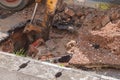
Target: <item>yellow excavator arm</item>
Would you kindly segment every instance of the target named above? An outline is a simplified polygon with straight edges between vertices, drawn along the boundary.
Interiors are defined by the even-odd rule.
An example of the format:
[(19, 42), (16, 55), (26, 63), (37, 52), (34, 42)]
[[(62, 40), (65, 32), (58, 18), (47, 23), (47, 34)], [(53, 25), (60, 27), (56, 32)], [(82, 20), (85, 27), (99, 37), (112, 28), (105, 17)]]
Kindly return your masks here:
[[(45, 9), (44, 14), (44, 19), (41, 24), (42, 27), (47, 28), (48, 28), (48, 24), (47, 24), (49, 21), (48, 17), (49, 19), (50, 17), (50, 16), (54, 15), (55, 12), (58, 6), (58, 3), (62, 1), (63, 0), (35, 0), (36, 3), (39, 3), (43, 5)], [(29, 31), (29, 32), (33, 30), (34, 31), (35, 30), (39, 30), (34, 28), (38, 28), (36, 27), (32, 25), (33, 26), (29, 25), (31, 26), (26, 26), (24, 30), (25, 31)], [(39, 11), (39, 10), (38, 9), (38, 11)], [(52, 18), (52, 17), (51, 16), (51, 18)], [(40, 31), (41, 31), (41, 30), (40, 29)]]
[[(54, 13), (55, 9), (56, 11), (56, 8), (58, 1), (61, 1), (59, 0), (43, 0), (46, 1), (45, 7), (46, 5), (47, 8), (47, 13), (51, 14)], [(41, 3), (43, 1), (41, 0), (35, 0), (36, 3)]]
[[(42, 33), (43, 32), (47, 32), (48, 34), (45, 35), (49, 35), (49, 30), (51, 25), (51, 22), (54, 16), (56, 9), (59, 8), (59, 4), (63, 1), (61, 0), (35, 0), (36, 3), (38, 4), (38, 3), (42, 5), (43, 5), (45, 10), (44, 11), (43, 17), (43, 21), (42, 21), (40, 26), (37, 26), (33, 24), (30, 24), (25, 27), (24, 30), (25, 34), (27, 31), (27, 33), (32, 31), (36, 32), (36, 35)], [(41, 34), (44, 35), (46, 34)], [(39, 9), (38, 10), (39, 12)]]

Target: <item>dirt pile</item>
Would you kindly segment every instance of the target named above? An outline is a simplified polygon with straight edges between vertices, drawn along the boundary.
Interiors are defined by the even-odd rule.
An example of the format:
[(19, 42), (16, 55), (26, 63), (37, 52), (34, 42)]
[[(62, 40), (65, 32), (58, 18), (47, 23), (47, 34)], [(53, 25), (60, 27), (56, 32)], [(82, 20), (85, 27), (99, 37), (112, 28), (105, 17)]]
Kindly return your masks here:
[(112, 9), (101, 13), (100, 11), (98, 12), (97, 10), (97, 15), (95, 12), (93, 16), (93, 10), (92, 13), (89, 13), (84, 20), (83, 23), (82, 27), (79, 30), (79, 36), (77, 46), (76, 46), (70, 47), (72, 48), (67, 51), (72, 51), (73, 55), (72, 59), (68, 62), (71, 64), (78, 67), (82, 67), (84, 66), (88, 68), (99, 67), (105, 67), (120, 68), (120, 62), (119, 64), (120, 56), (120, 19), (119, 8), (114, 8)]
[[(115, 23), (110, 22), (104, 27), (100, 29), (102, 30), (98, 31), (93, 31), (91, 32), (93, 35), (100, 36), (104, 38), (105, 38), (105, 40), (103, 39), (105, 41), (101, 41), (101, 43), (105, 49), (110, 49), (112, 53), (120, 55), (120, 20)], [(107, 43), (105, 43), (106, 40)]]
[(85, 33), (80, 34), (80, 38), (81, 40), (76, 48), (77, 48), (77, 51), (75, 51), (71, 60), (70, 59), (70, 64), (72, 64), (80, 67), (81, 66), (85, 66), (89, 68), (94, 67), (113, 67), (120, 68), (120, 62), (119, 64), (120, 54), (120, 30), (119, 32), (120, 28), (120, 21), (115, 22), (117, 23), (111, 23), (111, 22), (109, 23), (104, 27), (99, 30), (95, 31), (88, 31), (91, 33), (83, 34)]

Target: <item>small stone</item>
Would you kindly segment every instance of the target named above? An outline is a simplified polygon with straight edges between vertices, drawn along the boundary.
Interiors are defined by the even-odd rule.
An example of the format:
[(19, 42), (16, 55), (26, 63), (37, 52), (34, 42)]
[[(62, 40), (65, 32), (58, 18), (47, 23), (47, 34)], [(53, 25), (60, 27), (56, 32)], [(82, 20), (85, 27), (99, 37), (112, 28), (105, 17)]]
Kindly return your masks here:
[(76, 46), (77, 42), (74, 40), (72, 40), (66, 44), (66, 48), (68, 49), (72, 49), (70, 48)]
[(116, 20), (116, 19), (120, 18), (120, 14), (118, 12), (114, 12), (110, 15), (112, 20)]
[(44, 46), (41, 46), (37, 48), (38, 50), (38, 52), (35, 58), (38, 59), (39, 59), (39, 56), (46, 54), (48, 52), (47, 47), (43, 45)]
[(110, 20), (109, 16), (105, 16), (102, 20), (102, 26), (105, 26), (108, 22), (109, 24)]
[(75, 15), (74, 11), (68, 8), (65, 8), (65, 14), (69, 15), (70, 16), (74, 16)]
[(47, 57), (46, 56), (42, 56), (38, 58), (40, 59), (38, 60), (46, 61), (47, 59)]
[[(1, 41), (9, 36), (7, 33), (0, 32), (0, 41)], [(1, 27), (0, 29), (1, 31)]]
[(39, 52), (37, 48), (32, 45), (30, 45), (28, 50), (27, 55), (33, 57), (34, 58), (37, 54)]
[(80, 17), (84, 14), (80, 11), (79, 11), (75, 14), (79, 17)]
[(75, 26), (68, 26), (68, 29), (67, 30), (72, 33), (76, 31)]
[(49, 51), (50, 50), (54, 50), (56, 47), (56, 45), (53, 40), (49, 40), (45, 43)]

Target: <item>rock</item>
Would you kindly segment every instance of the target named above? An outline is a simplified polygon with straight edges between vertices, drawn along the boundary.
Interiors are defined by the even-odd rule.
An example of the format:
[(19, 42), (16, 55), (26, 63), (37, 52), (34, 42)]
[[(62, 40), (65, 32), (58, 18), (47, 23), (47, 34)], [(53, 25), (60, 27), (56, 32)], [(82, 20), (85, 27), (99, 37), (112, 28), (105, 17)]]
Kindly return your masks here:
[(55, 49), (56, 47), (56, 42), (55, 44), (54, 40), (47, 40), (49, 41), (45, 41), (47, 42), (45, 43), (49, 51), (50, 50), (51, 51)]
[(77, 11), (76, 14), (78, 17), (84, 16), (83, 15), (82, 11)]
[(51, 59), (55, 56), (51, 53), (49, 52), (45, 54), (43, 54), (40, 56), (39, 56), (38, 60), (46, 61)]
[(66, 45), (66, 47), (67, 53), (72, 54), (79, 52), (79, 48), (77, 46), (77, 42), (74, 40), (69, 41)]
[(44, 40), (41, 38), (40, 38), (38, 39), (31, 44), (30, 44), (27, 52), (27, 56), (29, 56), (33, 58), (38, 58), (38, 54), (41, 53), (39, 54), (43, 53), (41, 52), (39, 47), (42, 47), (39, 45), (44, 44)]
[(105, 16), (102, 20), (102, 26), (105, 26), (109, 21), (110, 23), (110, 19), (109, 16)]
[(40, 46), (36, 49), (38, 49), (38, 53), (36, 54), (35, 59), (39, 59), (42, 55), (46, 55), (49, 51), (45, 45), (41, 45), (43, 46)]
[(37, 48), (32, 45), (30, 45), (28, 49), (27, 56), (29, 56), (33, 58), (37, 55), (39, 51), (38, 50)]
[(66, 14), (72, 17), (73, 16), (75, 15), (75, 12), (72, 10), (68, 8), (65, 8), (65, 14)]
[(72, 33), (76, 32), (76, 27), (72, 25), (71, 25), (69, 26), (68, 26), (67, 30)]
[(11, 53), (14, 52), (14, 46), (12, 40), (9, 39), (9, 40), (3, 43), (2, 46), (2, 51)]
[(77, 42), (74, 40), (69, 41), (66, 45), (66, 49), (72, 49), (70, 48), (76, 46)]
[(90, 29), (93, 30), (101, 28), (102, 16), (105, 15), (100, 12), (97, 13), (95, 14), (96, 13), (87, 14), (84, 20), (83, 21), (83, 26), (87, 26), (86, 27), (89, 31)]
[(118, 13), (113, 13), (111, 16), (112, 21), (113, 20), (117, 20), (116, 19), (120, 18), (120, 14)]
[(40, 59), (38, 60), (46, 61), (47, 60), (47, 56), (42, 56), (38, 58)]
[(116, 20), (120, 18), (120, 15), (119, 10), (120, 12), (119, 7), (115, 9), (113, 9), (111, 10), (110, 15), (112, 21)]
[[(0, 42), (4, 39), (8, 37), (9, 35), (6, 33), (0, 32)], [(1, 27), (0, 30), (1, 32)]]

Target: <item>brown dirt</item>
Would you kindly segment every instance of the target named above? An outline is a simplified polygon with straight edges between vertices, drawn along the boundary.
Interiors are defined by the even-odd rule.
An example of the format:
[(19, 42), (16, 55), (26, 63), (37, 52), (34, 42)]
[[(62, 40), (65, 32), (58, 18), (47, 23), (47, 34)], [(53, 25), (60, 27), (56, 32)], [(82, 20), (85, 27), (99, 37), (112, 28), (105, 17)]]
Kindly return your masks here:
[[(59, 59), (62, 57), (60, 56), (70, 55), (72, 54), (73, 55), (71, 61), (70, 59), (69, 63), (75, 66), (82, 66), (89, 67), (87, 66), (98, 67), (115, 67), (120, 68), (120, 61), (119, 63), (120, 55), (120, 31), (119, 32), (120, 24), (120, 20), (119, 22), (120, 16), (120, 7), (113, 8), (107, 11), (101, 11), (91, 8), (86, 8), (80, 7), (75, 9), (68, 7), (67, 8), (65, 4), (64, 7), (66, 8), (61, 8), (61, 10), (57, 12), (57, 13), (54, 17), (52, 26), (50, 33), (49, 40), (48, 40), (43, 44), (38, 47), (34, 46), (33, 45), (32, 43), (36, 42), (37, 39), (35, 40), (27, 46), (29, 50), (28, 49), (28, 53), (31, 49), (33, 55), (28, 55), (33, 58), (42, 60), (47, 61), (49, 61), (54, 60), (51, 62), (54, 62), (57, 58), (59, 62)], [(32, 10), (31, 6), (30, 8), (26, 9), (19, 13), (16, 13), (20, 16), (24, 17), (25, 19), (29, 19), (30, 15), (31, 16), (28, 12), (32, 13), (31, 12)], [(41, 10), (39, 13), (39, 10), (36, 17), (42, 20), (42, 16), (44, 13), (45, 12)], [(13, 42), (18, 42), (21, 44), (20, 39), (16, 41)], [(21, 38), (21, 41), (23, 41), (23, 38), (22, 37), (18, 37)], [(30, 40), (25, 39), (24, 39), (26, 43), (26, 40), (28, 41)], [(24, 45), (18, 49), (23, 48)], [(12, 50), (10, 49), (11, 50), (7, 52), (9, 52)], [(15, 39), (14, 39), (12, 40), (17, 40)], [(11, 46), (11, 45), (12, 44), (8, 45)]]
[[(88, 68), (98, 67), (102, 68), (100, 67), (109, 67), (120, 68), (120, 62), (119, 64), (120, 54), (120, 34), (119, 36), (120, 32), (120, 22), (119, 18), (117, 18), (114, 20), (113, 18), (110, 18), (111, 17), (110, 13), (107, 13), (107, 15), (104, 15), (105, 17), (107, 16), (107, 18), (109, 14), (109, 18), (111, 19), (112, 20), (104, 19), (103, 18), (98, 21), (95, 19), (93, 18), (95, 17), (90, 18), (90, 22), (88, 17), (87, 19), (87, 23), (85, 19), (85, 25), (86, 23), (88, 24), (84, 27), (79, 29), (79, 40), (80, 38), (78, 45), (76, 46), (71, 48), (70, 50), (76, 48), (77, 51), (74, 51), (73, 57), (72, 58), (69, 63), (75, 66), (79, 67), (84, 66)], [(96, 25), (97, 22), (99, 22), (99, 24), (101, 24), (104, 22), (102, 21), (107, 22), (105, 25), (101, 25), (101, 27), (96, 27), (99, 26), (98, 24)], [(96, 20), (96, 23), (95, 21), (92, 25), (91, 18), (92, 20)], [(114, 15), (117, 11), (114, 13), (112, 13)], [(102, 16), (101, 15), (101, 14), (96, 14), (99, 15)], [(99, 18), (99, 16), (98, 15), (98, 20)], [(119, 11), (118, 7), (117, 9)], [(113, 10), (112, 8), (111, 10)], [(116, 10), (115, 8), (114, 10)], [(99, 13), (98, 11), (97, 13)], [(104, 14), (103, 12), (102, 14)], [(119, 16), (120, 18), (120, 15)], [(90, 27), (91, 26), (93, 27)]]
[(111, 23), (109, 23), (104, 27), (99, 30), (95, 31), (88, 31), (91, 33), (87, 33), (87, 35), (82, 32), (81, 33), (83, 34), (80, 34), (80, 40), (81, 38), (80, 44), (79, 42), (77, 47), (76, 47), (78, 51), (77, 52), (75, 51), (72, 58), (69, 63), (74, 65), (78, 67), (83, 66), (85, 66), (89, 68), (94, 67), (109, 67), (120, 68), (119, 65), (120, 67), (119, 63), (120, 65), (119, 61), (120, 57), (120, 37), (119, 33), (120, 35), (119, 28), (119, 20), (116, 24), (114, 23), (109, 22)]

